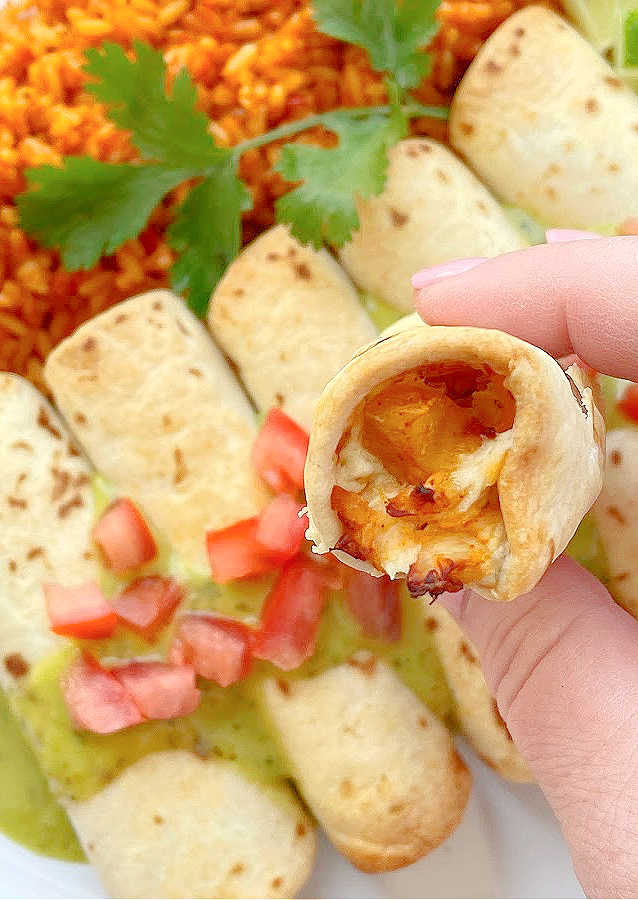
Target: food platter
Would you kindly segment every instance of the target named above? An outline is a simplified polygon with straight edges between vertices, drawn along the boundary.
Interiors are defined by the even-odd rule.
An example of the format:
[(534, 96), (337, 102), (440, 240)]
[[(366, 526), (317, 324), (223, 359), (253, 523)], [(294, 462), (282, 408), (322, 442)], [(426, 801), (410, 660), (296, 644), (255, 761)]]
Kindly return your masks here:
[[(349, 898), (430, 897), (574, 898), (584, 896), (574, 874), (566, 847), (557, 824), (541, 793), (536, 787), (507, 784), (488, 769), (465, 747), (463, 752), (474, 776), (474, 789), (465, 820), (450, 839), (426, 858), (404, 870), (380, 876), (364, 875), (349, 864), (324, 840), (320, 842), (317, 866), (301, 897)], [(0, 885), (0, 898), (26, 898), (106, 897), (95, 873), (87, 865), (63, 863), (37, 856), (2, 837), (0, 841), (0, 863), (3, 875)]]

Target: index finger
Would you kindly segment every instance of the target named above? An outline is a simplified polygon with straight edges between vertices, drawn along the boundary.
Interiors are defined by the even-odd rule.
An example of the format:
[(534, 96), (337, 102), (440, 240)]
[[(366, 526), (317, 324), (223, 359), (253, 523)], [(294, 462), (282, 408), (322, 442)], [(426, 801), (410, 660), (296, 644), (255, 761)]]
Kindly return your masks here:
[(574, 353), (598, 371), (632, 380), (638, 380), (638, 237), (625, 236), (535, 246), (488, 260), (461, 274), (436, 281), (415, 292), (416, 309), (428, 324), (467, 325), (501, 329), (541, 347), (556, 357)]

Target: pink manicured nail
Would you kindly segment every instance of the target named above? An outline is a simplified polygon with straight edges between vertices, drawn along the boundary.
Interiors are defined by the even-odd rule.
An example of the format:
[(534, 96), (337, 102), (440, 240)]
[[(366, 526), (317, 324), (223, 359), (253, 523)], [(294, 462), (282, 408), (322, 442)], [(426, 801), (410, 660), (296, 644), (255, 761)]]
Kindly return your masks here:
[(549, 244), (601, 238), (601, 235), (590, 231), (569, 229), (550, 229), (545, 231), (546, 242)]
[(411, 277), (411, 283), (414, 289), (418, 290), (427, 286), (434, 282), (449, 277), (460, 274), (473, 268), (484, 262), (487, 258), (462, 258), (443, 263), (427, 268), (421, 270)]

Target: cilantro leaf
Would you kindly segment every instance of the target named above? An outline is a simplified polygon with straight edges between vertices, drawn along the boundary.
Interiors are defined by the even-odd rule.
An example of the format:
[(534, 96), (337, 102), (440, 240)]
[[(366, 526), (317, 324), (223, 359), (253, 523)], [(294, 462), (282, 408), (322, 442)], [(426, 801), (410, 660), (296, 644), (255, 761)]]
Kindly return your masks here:
[(299, 240), (319, 248), (324, 240), (339, 247), (347, 242), (359, 223), (356, 207), (356, 196), (363, 198), (382, 192), (384, 186), (388, 162), (386, 151), (408, 131), (405, 120), (398, 109), (390, 116), (376, 114), (358, 118), (345, 110), (326, 116), (325, 126), (339, 136), (339, 145), (333, 149), (300, 144), (287, 144), (283, 148), (275, 169), (290, 181), (303, 181), (301, 185), (279, 198), (276, 204), (277, 220), (291, 224), (291, 231)]
[(144, 228), (152, 211), (169, 191), (193, 175), (189, 170), (168, 168), (160, 165), (115, 165), (102, 163), (88, 157), (67, 157), (63, 167), (44, 166), (27, 170), (26, 175), (29, 189), (16, 198), (22, 227), (45, 247), (59, 249), (65, 266), (69, 271), (91, 268), (101, 256), (113, 253), (127, 240), (136, 237)]
[(135, 42), (134, 47), (136, 58), (131, 61), (118, 44), (105, 43), (100, 50), (93, 48), (86, 51), (87, 63), (84, 70), (97, 80), (87, 84), (86, 89), (98, 100), (109, 106), (109, 117), (122, 128), (131, 132), (133, 142), (147, 159), (157, 160), (176, 167), (194, 167), (200, 169), (208, 164), (216, 164), (231, 151), (216, 147), (208, 129), (209, 122), (205, 114), (196, 108), (197, 96), (196, 89), (186, 70), (182, 70), (174, 80), (170, 95), (166, 87), (166, 66), (161, 52), (142, 42)]
[(441, 0), (314, 0), (314, 17), (320, 32), (361, 47), (368, 51), (372, 65), (378, 71), (390, 73), (403, 89), (416, 87), (429, 70), (429, 57), (422, 49), (434, 37), (437, 27), (434, 15)]
[(241, 244), (241, 213), (249, 209), (252, 203), (251, 196), (236, 174), (236, 161), (229, 159), (225, 165), (221, 166), (192, 190), (178, 211), (177, 217), (169, 231), (169, 242), (179, 255), (172, 271), (173, 288), (178, 292), (187, 295), (189, 307), (200, 316), (205, 315), (212, 291), (229, 264), (238, 254)]

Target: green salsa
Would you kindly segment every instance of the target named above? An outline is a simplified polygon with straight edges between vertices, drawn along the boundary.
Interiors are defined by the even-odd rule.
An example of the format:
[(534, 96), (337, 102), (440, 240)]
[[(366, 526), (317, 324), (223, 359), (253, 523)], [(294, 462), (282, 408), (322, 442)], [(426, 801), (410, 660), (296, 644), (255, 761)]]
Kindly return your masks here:
[(25, 738), (16, 719), (11, 712), (6, 695), (0, 690), (0, 830), (12, 838), (35, 852), (71, 861), (82, 861), (84, 857), (70, 822), (52, 794), (31, 747)]
[(399, 319), (406, 314), (392, 305), (368, 293), (361, 293), (361, 301), (366, 311), (379, 331), (383, 331)]

